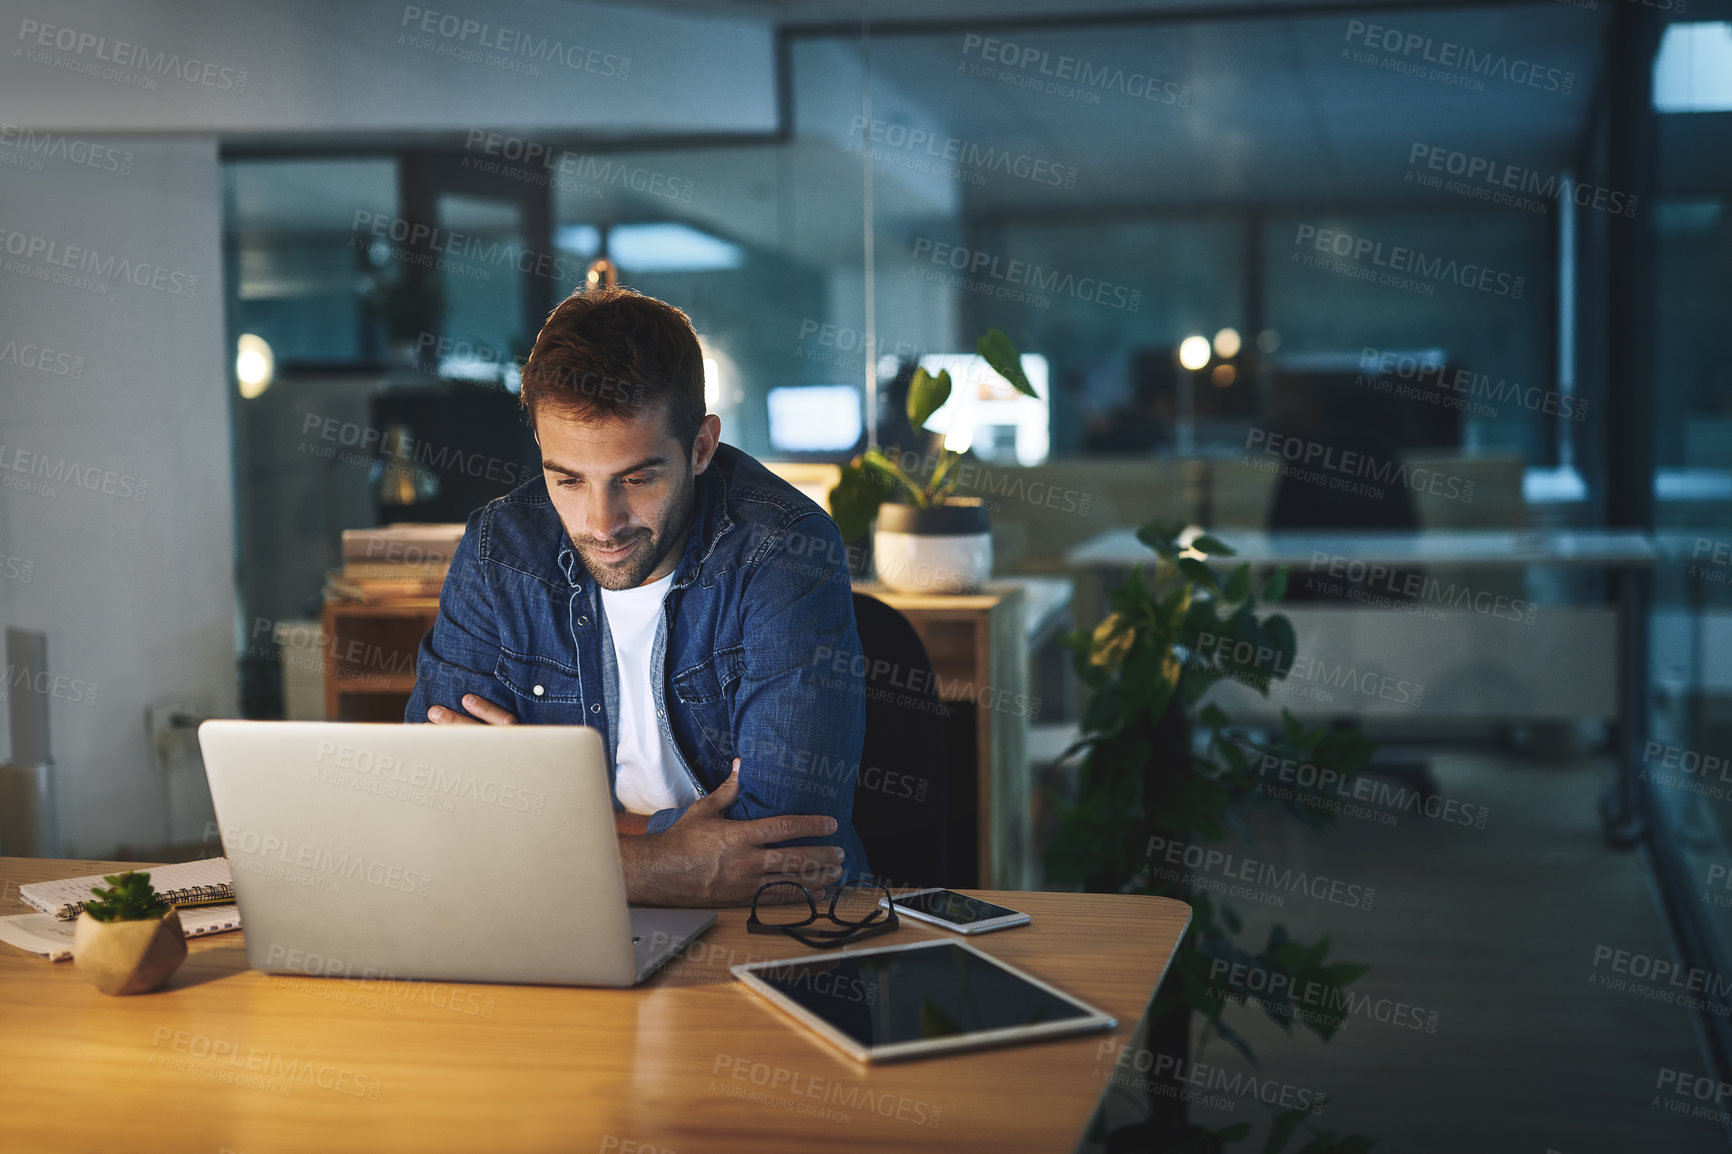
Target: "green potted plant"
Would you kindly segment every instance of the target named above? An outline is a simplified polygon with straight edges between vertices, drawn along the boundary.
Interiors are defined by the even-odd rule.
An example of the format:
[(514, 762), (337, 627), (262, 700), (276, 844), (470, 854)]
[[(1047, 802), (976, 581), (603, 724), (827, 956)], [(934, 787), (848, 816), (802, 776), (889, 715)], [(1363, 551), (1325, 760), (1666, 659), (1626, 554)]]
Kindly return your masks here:
[(188, 955), (184, 932), (177, 912), (157, 895), (146, 873), (130, 872), (103, 877), (109, 887), (93, 887), (93, 898), (86, 901), (74, 929), (73, 955), (76, 968), (103, 993), (117, 996), (150, 992), (162, 986)]
[[(1275, 803), (1308, 827), (1327, 827), (1335, 818), (1330, 799), (1313, 787), (1273, 800), (1259, 789), (1266, 758), (1292, 759), (1350, 776), (1366, 766), (1374, 747), (1352, 727), (1306, 728), (1285, 709), (1279, 732), (1263, 733), (1234, 726), (1221, 708), (1203, 699), (1221, 680), (1237, 679), (1263, 694), (1291, 668), (1297, 647), (1294, 630), (1284, 615), (1260, 613), (1248, 563), (1222, 577), (1208, 561), (1234, 554), (1224, 542), (1178, 525), (1150, 523), (1137, 533), (1154, 554), (1153, 571), (1136, 566), (1128, 583), (1110, 593), (1110, 613), (1095, 627), (1066, 637), (1079, 676), (1092, 692), (1073, 751), (1082, 750), (1077, 801), (1060, 805), (1060, 827), (1044, 858), (1048, 881), (1094, 891), (1143, 893), (1174, 897), (1192, 904), (1194, 918), (1151, 1007), (1147, 1046), (1154, 1052), (1188, 1062), (1194, 1016), (1205, 1020), (1201, 1047), (1218, 1037), (1255, 1063), (1250, 1046), (1226, 1019), (1232, 997), (1214, 978), (1223, 960), (1259, 991), (1264, 1012), (1286, 1032), (1298, 1020), (1327, 1041), (1346, 1019), (1341, 991), (1367, 971), (1363, 966), (1329, 960), (1329, 938), (1306, 946), (1276, 924), (1259, 951), (1240, 945), (1242, 921), (1231, 906), (1189, 886), (1184, 869), (1168, 869), (1149, 850), (1153, 844), (1199, 846), (1223, 840), (1252, 806)], [(1218, 1150), (1249, 1135), (1249, 1123), (1212, 1131), (1189, 1125), (1183, 1101), (1150, 1091), (1146, 1122), (1106, 1138), (1111, 1148)], [(1304, 1154), (1359, 1154), (1370, 1142), (1314, 1128), (1314, 1107), (1276, 1113), (1264, 1154), (1278, 1154), (1302, 1127), (1312, 1132)], [(1300, 989), (1328, 991), (1323, 1010), (1298, 1014), (1283, 992)], [(1278, 602), (1285, 594), (1287, 572), (1280, 568), (1259, 590), (1263, 602)]]
[[(988, 511), (981, 499), (955, 496), (963, 454), (947, 447), (938, 454), (929, 473), (922, 468), (906, 471), (900, 451), (888, 454), (873, 445), (848, 464), (830, 494), (830, 506), (845, 541), (854, 541), (873, 529), (873, 565), (876, 578), (893, 591), (962, 593), (974, 590), (991, 574), (992, 548)], [(951, 396), (952, 380), (945, 369), (935, 376), (918, 367), (909, 386), (905, 412), (916, 433)], [(1017, 349), (1003, 332), (994, 328), (978, 339), (975, 348), (988, 365), (1021, 394), (1038, 396), (1022, 369)]]

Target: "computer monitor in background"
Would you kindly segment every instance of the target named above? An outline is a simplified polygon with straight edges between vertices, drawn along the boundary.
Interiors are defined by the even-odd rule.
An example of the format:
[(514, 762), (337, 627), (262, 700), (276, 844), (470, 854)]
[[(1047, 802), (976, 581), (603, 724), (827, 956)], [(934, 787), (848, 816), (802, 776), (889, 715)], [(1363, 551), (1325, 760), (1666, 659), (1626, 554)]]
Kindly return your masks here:
[(1047, 359), (1039, 354), (1021, 355), (1022, 370), (1038, 396), (1024, 396), (977, 354), (940, 354), (920, 357), (919, 365), (932, 375), (948, 370), (952, 384), (950, 399), (927, 419), (925, 429), (945, 435), (947, 447), (969, 451), (982, 460), (1001, 464), (1036, 465), (1045, 463), (1050, 451), (1050, 421)]
[(845, 459), (857, 451), (864, 434), (864, 423), (861, 388), (852, 384), (816, 384), (772, 387), (767, 394), (770, 440), (773, 452), (779, 457)]

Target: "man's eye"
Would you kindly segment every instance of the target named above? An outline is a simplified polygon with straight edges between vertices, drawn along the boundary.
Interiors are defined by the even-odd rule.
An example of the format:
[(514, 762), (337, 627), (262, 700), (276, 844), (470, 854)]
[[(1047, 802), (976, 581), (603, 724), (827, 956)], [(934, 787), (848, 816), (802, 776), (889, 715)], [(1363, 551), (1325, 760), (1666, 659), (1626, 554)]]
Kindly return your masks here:
[(644, 477), (629, 477), (624, 479), (624, 483), (629, 486), (641, 486), (650, 483), (650, 478)]
[(572, 488), (578, 483), (578, 479), (574, 478), (563, 478), (557, 481), (558, 486), (568, 488)]

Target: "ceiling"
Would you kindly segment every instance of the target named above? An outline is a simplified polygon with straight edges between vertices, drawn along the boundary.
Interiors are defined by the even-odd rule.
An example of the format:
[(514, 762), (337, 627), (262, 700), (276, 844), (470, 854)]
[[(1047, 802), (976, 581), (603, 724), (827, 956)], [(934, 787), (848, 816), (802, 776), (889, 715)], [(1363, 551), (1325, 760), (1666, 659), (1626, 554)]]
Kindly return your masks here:
[[(1142, 0), (1091, 4), (1086, 14), (1055, 0), (873, 0), (870, 42), (872, 120), (882, 136), (872, 168), (875, 220), (883, 223), (1020, 213), (1078, 219), (1092, 215), (1426, 205), (1441, 209), (1491, 211), (1464, 196), (1423, 188), (1412, 179), (1426, 170), (1409, 162), (1417, 146), (1458, 152), (1549, 177), (1569, 164), (1580, 148), (1599, 75), (1606, 13), (1565, 4), (1341, 4), (1326, 9), (1292, 0), (1250, 5)], [(676, 12), (733, 13), (790, 29), (792, 125), (788, 142), (638, 150), (609, 154), (692, 183), (693, 196), (676, 204), (614, 185), (560, 194), (560, 219), (593, 221), (676, 218), (810, 261), (859, 263), (862, 212), (861, 47), (858, 0), (648, 0), (648, 6)], [(1530, 66), (1573, 74), (1570, 93), (1543, 90), (1494, 75), (1479, 77), (1480, 89), (1393, 71), (1384, 62), (1427, 68), (1423, 48), (1404, 54), (1366, 49), (1361, 24), (1392, 28), (1405, 42), (1458, 45), (1517, 73)], [(1067, 93), (1046, 93), (1039, 62), (1023, 68), (983, 62), (981, 47), (989, 38), (1016, 45), (1017, 59), (1078, 61), (1105, 79)], [(254, 186), (249, 225), (289, 224), (320, 210), (310, 189)], [(946, 148), (970, 157), (950, 175), (919, 171), (930, 149), (903, 141), (901, 131), (923, 131), (941, 161)], [(1157, 76), (1162, 100), (1140, 99), (1111, 80), (1121, 69), (1126, 77)], [(994, 166), (1000, 156), (1062, 174), (1069, 188)], [(340, 198), (346, 209), (374, 199), (355, 190)]]

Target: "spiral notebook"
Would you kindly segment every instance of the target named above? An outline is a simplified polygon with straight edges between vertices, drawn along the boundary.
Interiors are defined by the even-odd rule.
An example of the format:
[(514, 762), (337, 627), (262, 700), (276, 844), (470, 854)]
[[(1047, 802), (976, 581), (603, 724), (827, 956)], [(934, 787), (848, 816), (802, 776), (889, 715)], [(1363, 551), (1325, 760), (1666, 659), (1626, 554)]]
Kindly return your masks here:
[[(232, 903), (236, 900), (228, 860), (222, 856), (137, 871), (149, 876), (153, 887), (163, 900), (178, 907)], [(106, 886), (105, 875), (98, 874), (69, 879), (24, 884), (19, 887), (19, 896), (34, 908), (62, 920), (74, 920), (82, 910), (94, 886)]]
[[(30, 914), (0, 917), (0, 941), (54, 961), (68, 960), (73, 956), (72, 948), (76, 925), (75, 921), (63, 920), (44, 914)], [(178, 910), (184, 935), (189, 938), (237, 930), (241, 925), (237, 905), (230, 904)]]

